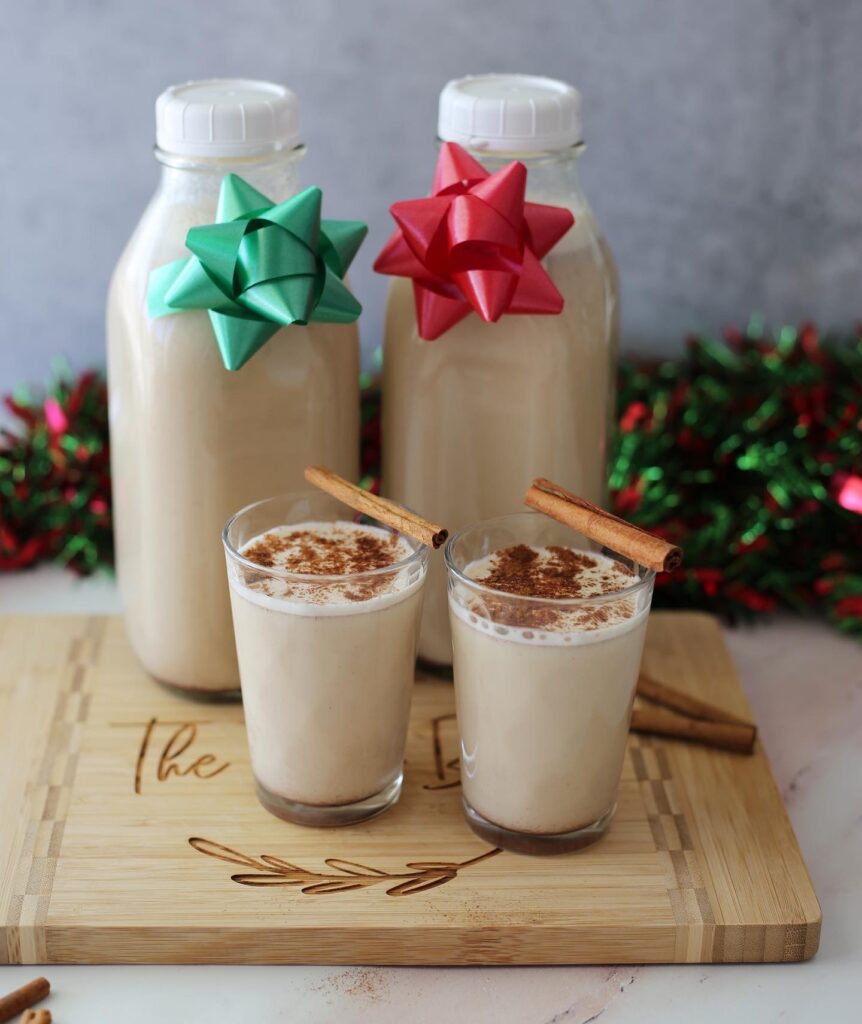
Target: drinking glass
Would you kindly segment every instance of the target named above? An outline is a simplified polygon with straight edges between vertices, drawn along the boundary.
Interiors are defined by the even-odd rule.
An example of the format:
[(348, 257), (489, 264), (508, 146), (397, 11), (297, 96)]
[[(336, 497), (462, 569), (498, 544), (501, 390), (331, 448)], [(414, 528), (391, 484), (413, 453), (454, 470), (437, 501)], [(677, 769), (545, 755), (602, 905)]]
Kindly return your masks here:
[[(274, 528), (348, 521), (341, 505), (324, 493), (314, 492), (271, 498), (245, 508), (230, 519), (223, 530), (232, 611), (251, 764), (260, 801), (268, 811), (291, 822), (319, 826), (351, 824), (375, 816), (394, 804), (399, 796), (429, 548), (402, 534), (410, 553), (392, 565), (348, 575), (313, 575), (259, 565), (242, 554), (251, 540)], [(369, 519), (367, 523), (390, 535), (396, 532)]]
[[(464, 808), (470, 828), (487, 841), (510, 850), (531, 853), (567, 852), (598, 840), (608, 828), (614, 812), (654, 582), (655, 573), (542, 515), (529, 511), (487, 520), (455, 533), (445, 548)], [(497, 550), (521, 544), (543, 549), (557, 545), (606, 556), (632, 572), (632, 585), (594, 597), (564, 599), (516, 595), (491, 588), (470, 578), (467, 567)]]

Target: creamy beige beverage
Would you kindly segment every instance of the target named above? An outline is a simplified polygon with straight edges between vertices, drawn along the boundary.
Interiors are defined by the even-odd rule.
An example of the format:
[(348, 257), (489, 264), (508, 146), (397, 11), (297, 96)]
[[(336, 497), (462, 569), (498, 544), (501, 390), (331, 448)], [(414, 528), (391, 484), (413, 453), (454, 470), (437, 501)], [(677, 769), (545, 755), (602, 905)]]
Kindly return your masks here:
[[(164, 164), (161, 183), (114, 271), (108, 299), (107, 328), (116, 561), (128, 635), (137, 655), (151, 675), (178, 688), (213, 695), (238, 690), (239, 680), (219, 534), (229, 514), (253, 501), (302, 487), (302, 470), (309, 461), (325, 463), (344, 476), (355, 479), (358, 467), (358, 335), (355, 325), (316, 324), (283, 328), (239, 370), (231, 372), (224, 367), (207, 313), (195, 310), (157, 319), (148, 318), (146, 297), (150, 270), (189, 255), (184, 242), (190, 227), (214, 222), (222, 177), (232, 170), (276, 202), (297, 191), (296, 154), (292, 149), (243, 158), (188, 154), (195, 141), (176, 142), (184, 155), (158, 152)], [(249, 123), (255, 109), (253, 89), (246, 104)], [(235, 94), (215, 103), (230, 110)]]
[[(606, 556), (559, 546), (513, 545), (468, 563), (463, 570), (463, 580), (451, 584), (450, 597), (462, 785), (468, 821), (482, 833), (501, 831), (492, 841), (506, 843), (506, 833), (527, 837), (518, 848), (542, 853), (542, 837), (559, 838), (564, 850), (601, 836), (614, 809), (647, 624), (651, 583), (645, 585), (636, 573)], [(566, 838), (580, 835), (584, 839), (566, 847)], [(534, 851), (529, 837), (540, 840)]]
[[(392, 281), (387, 310), (383, 380), (383, 486), (389, 496), (456, 530), (491, 516), (521, 509), (524, 491), (532, 477), (543, 473), (596, 504), (605, 503), (607, 441), (614, 395), (616, 291), (615, 272), (589, 212), (575, 209), (576, 223), (544, 262), (566, 303), (559, 316), (505, 316), (495, 324), (484, 323), (474, 313), (431, 343), (418, 337), (411, 281), (403, 278)], [(430, 661), (446, 664), (452, 659), (443, 564), (431, 562), (419, 653)]]
[(336, 824), (368, 817), (393, 803), (400, 790), (427, 554), (406, 539), (383, 529), (344, 521), (311, 521), (270, 529), (239, 547), (240, 560), (227, 555), (232, 607), (251, 762), (261, 800), (275, 814), (311, 824)]
[[(390, 288), (385, 329), (383, 376), (383, 486), (389, 496), (456, 530), (482, 519), (519, 510), (528, 481), (543, 473), (595, 504), (605, 503), (607, 442), (614, 403), (619, 283), (613, 259), (578, 182), (576, 165), (581, 137), (578, 93), (564, 83), (518, 75), (489, 75), (449, 82), (440, 97), (439, 137), (462, 145), (491, 174), (515, 158), (527, 166), (527, 200), (571, 209), (576, 223), (551, 250), (542, 263), (565, 301), (560, 315), (502, 315), (496, 323), (486, 323), (474, 312), (431, 342), (418, 335), (412, 280), (396, 277)], [(444, 665), (452, 660), (443, 566), (432, 562), (420, 643), (420, 656)]]

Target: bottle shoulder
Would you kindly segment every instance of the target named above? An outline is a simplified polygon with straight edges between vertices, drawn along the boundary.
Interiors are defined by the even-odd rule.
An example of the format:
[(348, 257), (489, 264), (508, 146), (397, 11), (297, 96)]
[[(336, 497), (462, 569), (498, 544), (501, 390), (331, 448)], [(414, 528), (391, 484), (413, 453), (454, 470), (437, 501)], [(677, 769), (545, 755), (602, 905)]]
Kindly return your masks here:
[(116, 265), (114, 274), (147, 274), (156, 267), (189, 255), (184, 241), (190, 228), (212, 222), (215, 216), (215, 206), (211, 204), (196, 204), (171, 201), (157, 192), (148, 203), (123, 250)]

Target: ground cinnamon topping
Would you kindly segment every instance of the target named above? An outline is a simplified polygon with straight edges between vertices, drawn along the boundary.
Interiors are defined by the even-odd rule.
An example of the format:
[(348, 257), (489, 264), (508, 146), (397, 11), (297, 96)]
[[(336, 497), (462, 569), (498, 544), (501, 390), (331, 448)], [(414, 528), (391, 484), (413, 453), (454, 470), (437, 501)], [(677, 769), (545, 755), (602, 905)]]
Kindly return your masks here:
[(580, 573), (585, 569), (596, 569), (597, 561), (586, 554), (569, 548), (557, 546), (545, 548), (542, 552), (523, 544), (496, 550), (487, 573), (481, 575), (481, 582), (488, 587), (508, 593), (530, 597), (564, 599), (584, 596), (584, 588)]
[[(311, 576), (349, 577), (394, 565), (410, 554), (405, 542), (398, 535), (378, 529), (346, 522), (334, 523), (308, 524), (296, 528), (284, 527), (265, 532), (241, 550), (243, 557), (262, 568)], [(382, 578), (374, 577), (364, 580), (345, 579), (344, 583), (314, 584), (313, 592), (303, 583), (303, 595), (320, 603), (337, 593), (351, 602), (366, 601), (391, 585), (391, 580), (384, 574)], [(275, 582), (262, 573), (259, 580), (251, 577), (249, 569), (245, 583), (270, 594)], [(293, 589), (284, 583), (278, 591), (285, 597)]]
[(394, 564), (405, 556), (403, 549), (396, 534), (379, 535), (358, 530), (334, 527), (326, 533), (303, 529), (287, 532), (267, 532), (242, 551), (244, 558), (266, 568), (274, 568), (302, 574), (344, 576), (367, 572)]
[[(561, 545), (536, 548), (520, 544), (498, 550), (468, 568), (467, 575), (487, 588), (520, 597), (563, 600), (572, 599), (586, 600), (621, 591), (637, 582), (637, 576), (621, 564)], [(629, 617), (634, 613), (631, 601), (586, 603), (561, 609), (546, 605), (514, 602), (484, 594), (468, 601), (469, 610), (502, 625), (557, 631), (563, 629), (592, 630)]]

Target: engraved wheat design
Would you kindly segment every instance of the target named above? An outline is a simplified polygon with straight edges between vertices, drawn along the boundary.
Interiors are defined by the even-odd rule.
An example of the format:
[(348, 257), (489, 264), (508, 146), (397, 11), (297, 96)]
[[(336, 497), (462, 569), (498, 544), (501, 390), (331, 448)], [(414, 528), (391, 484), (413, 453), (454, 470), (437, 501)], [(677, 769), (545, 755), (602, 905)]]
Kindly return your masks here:
[(424, 892), (453, 880), (461, 870), (491, 858), (502, 851), (495, 847), (480, 855), (462, 862), (434, 861), (408, 862), (404, 872), (388, 872), (363, 864), (338, 858), (327, 858), (324, 862), (330, 872), (319, 872), (306, 869), (276, 856), (264, 854), (254, 858), (205, 838), (191, 837), (188, 842), (195, 850), (208, 856), (253, 870), (231, 875), (231, 880), (240, 885), (256, 887), (279, 886), (297, 886), (304, 895), (318, 895), (346, 892), (394, 882), (386, 891), (387, 895), (395, 897), (412, 895)]

